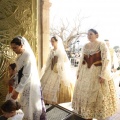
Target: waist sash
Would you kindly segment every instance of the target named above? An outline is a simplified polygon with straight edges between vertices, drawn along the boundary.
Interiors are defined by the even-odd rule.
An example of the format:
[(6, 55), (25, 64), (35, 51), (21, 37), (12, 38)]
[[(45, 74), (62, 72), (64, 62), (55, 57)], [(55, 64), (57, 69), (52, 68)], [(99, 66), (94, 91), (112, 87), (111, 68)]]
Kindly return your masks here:
[(51, 70), (53, 70), (56, 63), (57, 63), (58, 59), (58, 58), (59, 57), (55, 56), (53, 57), (51, 62), (52, 62), (51, 66)]
[(89, 68), (94, 64), (96, 66), (102, 66), (102, 64), (101, 59), (102, 61), (101, 56), (101, 51), (92, 55), (88, 55), (90, 56), (84, 54), (84, 57), (83, 64), (86, 64), (87, 62), (87, 67)]

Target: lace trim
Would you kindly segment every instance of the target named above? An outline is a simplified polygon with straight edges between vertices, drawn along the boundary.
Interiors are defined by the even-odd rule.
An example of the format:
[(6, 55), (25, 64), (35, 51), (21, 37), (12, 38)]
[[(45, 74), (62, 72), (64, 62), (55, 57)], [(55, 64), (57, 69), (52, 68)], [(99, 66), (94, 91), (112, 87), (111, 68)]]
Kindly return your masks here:
[(102, 42), (97, 42), (99, 41), (92, 43), (90, 43), (86, 44), (83, 50), (84, 52), (84, 54), (88, 55), (92, 55), (96, 53), (100, 52), (100, 43)]

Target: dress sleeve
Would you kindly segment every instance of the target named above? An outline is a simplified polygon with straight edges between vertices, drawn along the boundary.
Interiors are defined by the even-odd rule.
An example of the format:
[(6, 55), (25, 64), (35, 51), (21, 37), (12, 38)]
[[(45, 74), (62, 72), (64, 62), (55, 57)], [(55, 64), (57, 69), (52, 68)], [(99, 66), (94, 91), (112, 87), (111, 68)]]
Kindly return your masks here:
[(101, 53), (102, 63), (102, 67), (100, 77), (106, 80), (110, 80), (111, 78), (111, 61), (110, 52), (108, 48), (105, 43), (101, 43), (100, 46)]
[(52, 49), (48, 55), (47, 60), (45, 66), (44, 64), (40, 72), (40, 79), (41, 79), (45, 72), (51, 64), (51, 59)]
[(28, 59), (24, 61), (24, 65), (22, 66), (24, 66), (22, 74), (23, 74), (20, 80), (20, 82), (15, 89), (18, 93), (21, 93), (23, 90), (25, 86), (28, 82), (30, 82), (31, 71), (32, 67), (30, 66), (32, 66), (30, 61), (29, 58)]

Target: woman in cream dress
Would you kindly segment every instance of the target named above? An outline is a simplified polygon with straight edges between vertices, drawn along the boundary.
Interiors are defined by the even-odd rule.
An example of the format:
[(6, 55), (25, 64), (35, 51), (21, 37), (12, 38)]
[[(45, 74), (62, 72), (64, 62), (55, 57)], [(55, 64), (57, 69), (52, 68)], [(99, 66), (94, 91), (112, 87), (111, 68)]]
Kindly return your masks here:
[(88, 32), (88, 38), (90, 42), (85, 45), (83, 49), (82, 55), (80, 61), (78, 72), (78, 78), (76, 83), (74, 92), (73, 97), (72, 106), (75, 111), (79, 114), (86, 120), (91, 120), (94, 118), (96, 118), (98, 120), (104, 119), (114, 114), (116, 110), (116, 96), (115, 94), (113, 81), (111, 75), (111, 67), (110, 54), (108, 49), (105, 43), (97, 40), (98, 36), (98, 32), (96, 30), (92, 29), (91, 28)]
[(51, 43), (53, 47), (53, 49), (51, 50), (46, 64), (45, 71), (41, 79), (41, 84), (43, 92), (43, 96), (46, 104), (57, 104), (65, 102), (70, 102), (72, 97), (73, 91), (73, 85), (72, 80), (74, 83), (73, 77), (72, 79), (71, 72), (70, 63), (68, 59), (67, 55), (63, 46), (62, 40), (57, 38), (58, 37), (52, 37), (51, 39)]

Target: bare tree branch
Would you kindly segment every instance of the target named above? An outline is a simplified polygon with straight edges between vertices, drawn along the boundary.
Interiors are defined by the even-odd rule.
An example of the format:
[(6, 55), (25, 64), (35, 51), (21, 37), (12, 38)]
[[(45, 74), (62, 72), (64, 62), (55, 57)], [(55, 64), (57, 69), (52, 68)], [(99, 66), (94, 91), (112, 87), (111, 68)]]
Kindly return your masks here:
[(52, 24), (50, 31), (51, 35), (58, 35), (63, 41), (66, 49), (67, 48), (68, 48), (70, 43), (74, 40), (77, 39), (75, 40), (79, 39), (79, 36), (80, 38), (82, 34), (86, 34), (85, 32), (81, 31), (81, 27), (82, 21), (83, 21), (87, 18), (89, 17), (80, 17), (80, 12), (74, 20), (73, 18), (73, 23), (74, 23), (71, 27), (70, 21), (66, 18), (65, 20), (61, 19), (60, 20), (60, 21), (58, 25), (60, 25), (56, 27)]

